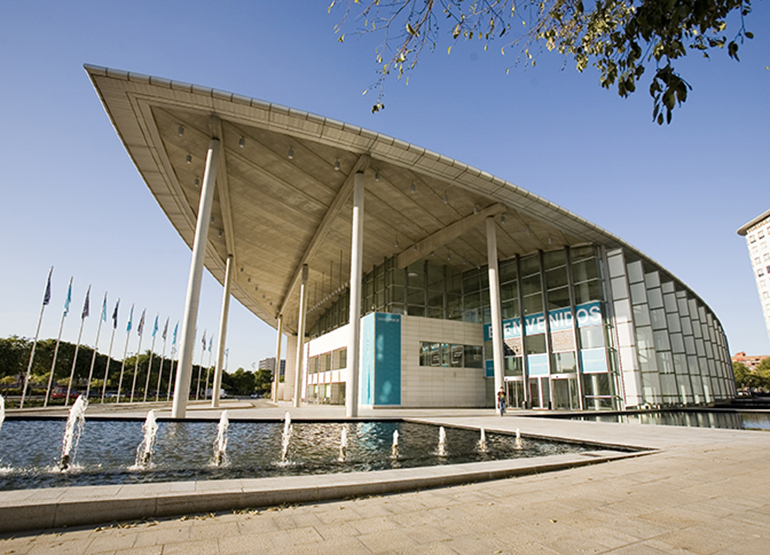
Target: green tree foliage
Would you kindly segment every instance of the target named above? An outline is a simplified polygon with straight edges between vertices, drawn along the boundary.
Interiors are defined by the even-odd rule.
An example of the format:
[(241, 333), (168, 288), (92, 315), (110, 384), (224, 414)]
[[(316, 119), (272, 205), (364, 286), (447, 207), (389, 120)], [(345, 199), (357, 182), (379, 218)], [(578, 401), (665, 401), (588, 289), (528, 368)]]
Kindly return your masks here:
[(739, 362), (732, 362), (736, 382), (736, 386), (740, 389), (759, 390), (770, 392), (770, 357), (762, 360), (755, 369), (751, 369), (744, 364)]
[(223, 378), (223, 385), (229, 386), (229, 390), (233, 395), (248, 396), (255, 392), (255, 387), (256, 383), (254, 373), (251, 371), (247, 371), (242, 368), (238, 368), (233, 374), (224, 373)]
[[(690, 51), (698, 51), (707, 59), (711, 50), (726, 48), (728, 56), (738, 61), (739, 45), (754, 35), (744, 27), (744, 19), (751, 11), (750, 0), (597, 0), (592, 4), (577, 0), (340, 0), (332, 0), (329, 11), (339, 4), (348, 4), (337, 32), (349, 25), (357, 25), (356, 33), (380, 33), (382, 41), (375, 54), (381, 76), (377, 83), (379, 94), (373, 113), (385, 107), (382, 102), (384, 81), (393, 72), (400, 78), (416, 67), (424, 48), (435, 49), (442, 35), (451, 35), (451, 40), (482, 40), (485, 51), (495, 41), (504, 55), (507, 49), (519, 50), (514, 65), (523, 60), (528, 64), (535, 65), (533, 53), (545, 48), (572, 59), (580, 73), (590, 64), (598, 69), (602, 88), (616, 87), (619, 96), (626, 97), (633, 93), (648, 67), (654, 70), (648, 90), (653, 100), (653, 120), (659, 124), (670, 123), (673, 109), (685, 101), (691, 87), (672, 65)], [(727, 19), (733, 15), (740, 21), (730, 37), (727, 32)], [(339, 41), (344, 42), (344, 34), (340, 34)]]
[(748, 388), (752, 389), (757, 386), (754, 381), (754, 376), (753, 374), (746, 365), (740, 362), (733, 362), (732, 365), (737, 388), (742, 389)]
[(255, 376), (255, 392), (260, 395), (265, 395), (271, 392), (273, 375), (271, 371), (267, 369), (259, 369)]

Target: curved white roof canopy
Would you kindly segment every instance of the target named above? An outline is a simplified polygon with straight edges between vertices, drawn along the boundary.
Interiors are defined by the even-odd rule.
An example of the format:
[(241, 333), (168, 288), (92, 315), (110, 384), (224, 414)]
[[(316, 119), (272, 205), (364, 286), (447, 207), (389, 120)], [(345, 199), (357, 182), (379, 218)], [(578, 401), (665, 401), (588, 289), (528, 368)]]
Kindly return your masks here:
[(258, 317), (274, 327), (279, 313), (284, 313), (284, 330), (296, 333), (301, 265), (310, 265), (308, 329), (344, 289), (349, 277), (353, 174), (363, 170), (369, 174), (365, 200), (363, 271), (397, 254), (400, 267), (435, 253), (436, 259), (459, 269), (486, 264), (486, 240), (482, 221), (487, 215), (505, 213), (505, 224), (497, 217), (499, 258), (591, 242), (610, 247), (623, 246), (650, 260), (639, 251), (598, 226), (526, 190), (473, 167), (397, 139), (323, 117), (234, 94), (155, 77), (88, 65), (84, 66), (122, 142), (157, 201), (185, 242), (192, 247), (205, 159), (210, 137), (218, 137), (222, 143), (205, 265), (221, 284), (228, 253), (234, 255), (233, 295)]

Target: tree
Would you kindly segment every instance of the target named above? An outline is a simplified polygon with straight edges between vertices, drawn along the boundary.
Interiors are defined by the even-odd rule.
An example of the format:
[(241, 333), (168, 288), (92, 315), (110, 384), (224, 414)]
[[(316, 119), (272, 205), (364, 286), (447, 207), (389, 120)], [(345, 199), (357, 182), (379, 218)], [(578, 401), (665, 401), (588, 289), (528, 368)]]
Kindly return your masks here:
[(264, 395), (271, 392), (272, 386), (272, 372), (268, 369), (259, 369), (255, 376), (255, 392), (261, 395)]
[[(424, 48), (435, 49), (442, 34), (450, 34), (453, 41), (477, 39), (483, 41), (485, 50), (497, 40), (502, 54), (512, 47), (519, 50), (515, 63), (522, 61), (535, 66), (534, 53), (543, 48), (573, 59), (580, 73), (591, 63), (600, 71), (600, 85), (608, 89), (614, 86), (621, 97), (632, 95), (648, 66), (655, 70), (648, 90), (653, 100), (653, 121), (670, 123), (673, 109), (685, 101), (691, 86), (675, 70), (672, 63), (694, 49), (708, 59), (710, 50), (727, 47), (728, 56), (738, 61), (739, 45), (754, 35), (744, 27), (744, 19), (751, 11), (750, 0), (596, 0), (595, 4), (584, 4), (583, 0), (368, 0), (348, 0), (346, 11), (336, 30), (340, 32), (351, 19), (363, 24), (354, 33), (380, 33), (383, 39), (375, 54), (381, 75), (374, 87), (379, 86), (379, 95), (372, 112), (381, 111), (385, 78), (393, 72), (400, 78), (416, 67)], [(739, 18), (738, 28), (730, 39), (726, 33), (728, 15)], [(344, 1), (332, 0), (329, 11)], [(341, 34), (338, 40), (343, 43), (345, 34)]]
[(744, 388), (752, 389), (757, 386), (755, 376), (746, 365), (740, 362), (733, 362), (732, 365), (736, 383), (736, 386), (740, 389), (746, 389)]
[(246, 371), (242, 368), (238, 368), (234, 373), (228, 376), (228, 380), (223, 379), (223, 383), (229, 382), (232, 388), (232, 392), (236, 395), (251, 395), (255, 389), (255, 377), (253, 371)]

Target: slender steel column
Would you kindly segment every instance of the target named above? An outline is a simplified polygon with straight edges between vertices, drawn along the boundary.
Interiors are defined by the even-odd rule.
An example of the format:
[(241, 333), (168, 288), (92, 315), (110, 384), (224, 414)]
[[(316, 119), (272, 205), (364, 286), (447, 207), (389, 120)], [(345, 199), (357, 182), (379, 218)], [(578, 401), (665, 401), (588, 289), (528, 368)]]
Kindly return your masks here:
[(181, 338), (180, 356), (177, 368), (177, 378), (174, 390), (172, 413), (172, 418), (184, 418), (189, 395), (195, 334), (202, 276), (207, 238), (210, 221), (210, 215), (215, 184), (217, 163), (220, 151), (220, 141), (213, 137), (209, 144), (201, 193), (189, 275)]
[(583, 394), (583, 372), (581, 356), (580, 357), (581, 350), (579, 338), (579, 332), (576, 311), (576, 304), (574, 290), (574, 282), (572, 269), (570, 247), (565, 245), (565, 253), (570, 309), (570, 314), (572, 322), (572, 331), (574, 347), (574, 351), (576, 358), (576, 365), (577, 385), (579, 404), (579, 410), (585, 410), (585, 400)]
[(532, 402), (530, 393), (528, 359), (527, 351), (526, 324), (524, 309), (524, 300), (522, 284), (521, 257), (517, 253), (516, 257), (517, 279), (518, 283), (519, 319), (520, 317), (521, 335), (522, 365), (522, 372), (524, 384), (524, 404), (527, 409), (532, 408)]
[(308, 265), (304, 264), (302, 268), (302, 274), (300, 290), (300, 299), (297, 344), (297, 354), (295, 362), (295, 373), (293, 397), (293, 406), (296, 408), (300, 406), (304, 360), (306, 311), (307, 297)]
[(553, 409), (553, 389), (550, 376), (552, 373), (552, 362), (551, 358), (552, 352), (552, 346), (548, 305), (547, 285), (545, 277), (545, 270), (544, 253), (542, 250), (538, 250), (541, 289), (542, 311), (544, 320), (545, 334), (545, 347), (547, 359), (549, 387), (548, 410)]
[(347, 357), (346, 404), (346, 417), (358, 417), (359, 393), (359, 363), (361, 304), (362, 263), (363, 245), (364, 195), (364, 174), (359, 172), (354, 177), (351, 253), (349, 334)]
[(503, 336), (500, 297), (500, 290), (496, 234), (496, 226), (494, 217), (487, 217), (486, 222), (487, 250), (488, 260), (489, 285), (491, 310), (491, 328), (492, 334), (495, 395), (504, 385)]
[(229, 309), (232, 276), (231, 269), (233, 259), (233, 255), (228, 255), (226, 262), (223, 297), (221, 310), (219, 334), (217, 354), (215, 370), (212, 386), (212, 408), (219, 408), (220, 392), (224, 359)]
[(273, 380), (272, 401), (277, 403), (278, 397), (278, 393), (281, 355), (282, 341), (282, 328), (283, 316), (279, 314), (277, 320), (277, 339), (275, 361), (275, 366)]

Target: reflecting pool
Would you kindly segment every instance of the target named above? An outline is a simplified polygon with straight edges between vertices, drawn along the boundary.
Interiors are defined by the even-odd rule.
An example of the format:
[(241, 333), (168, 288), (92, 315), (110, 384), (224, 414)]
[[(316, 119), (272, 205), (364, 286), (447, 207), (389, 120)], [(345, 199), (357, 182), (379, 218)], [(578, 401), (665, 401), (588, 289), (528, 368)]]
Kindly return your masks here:
[[(306, 423), (294, 421), (285, 461), (282, 461), (282, 439), (284, 424), (280, 422), (248, 422), (230, 421), (227, 431), (227, 451), (219, 462), (213, 445), (217, 442), (218, 425), (217, 421), (159, 421), (151, 456), (147, 465), (137, 465), (137, 447), (144, 441), (143, 422), (135, 420), (91, 420), (87, 418), (79, 443), (73, 451), (69, 468), (62, 472), (58, 466), (65, 424), (64, 420), (6, 420), (0, 432), (0, 490), (89, 485), (100, 485), (199, 480), (252, 478), (376, 470), (543, 456), (596, 449), (592, 446), (524, 438), (523, 449), (516, 449), (514, 436), (486, 432), (485, 449), (479, 449), (480, 432), (446, 427), (444, 456), (439, 453), (439, 427), (398, 421)], [(340, 447), (344, 428), (347, 445), (342, 458)], [(394, 452), (392, 442), (397, 430), (398, 447)]]

